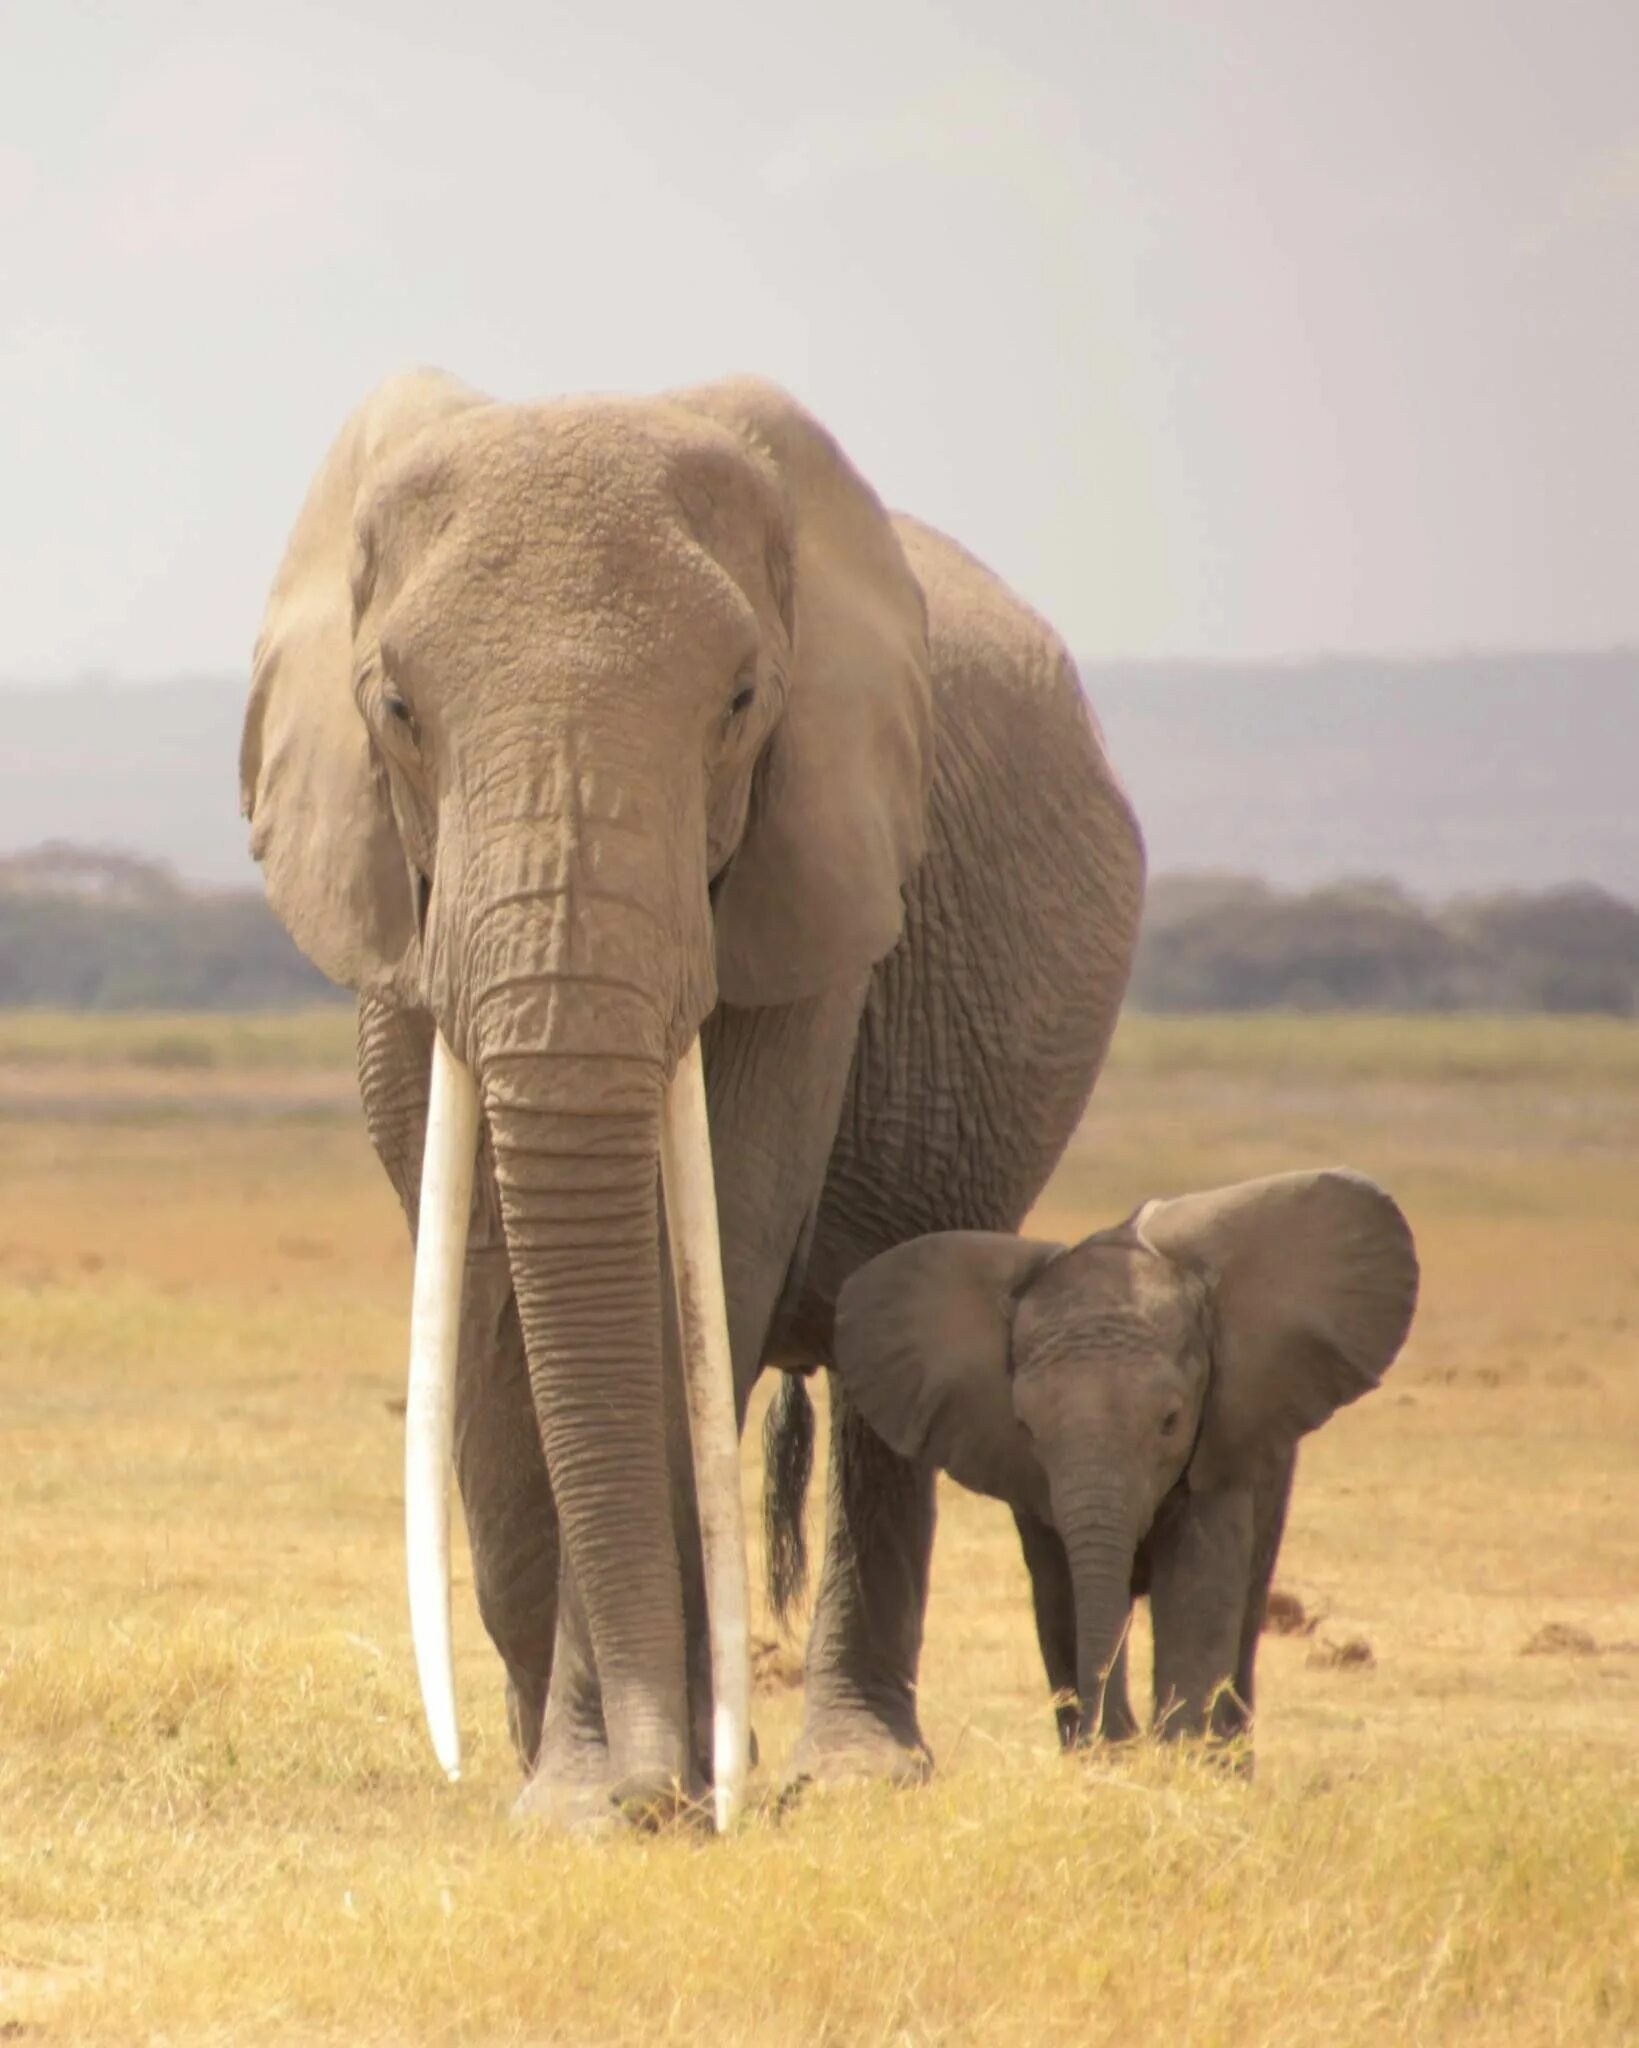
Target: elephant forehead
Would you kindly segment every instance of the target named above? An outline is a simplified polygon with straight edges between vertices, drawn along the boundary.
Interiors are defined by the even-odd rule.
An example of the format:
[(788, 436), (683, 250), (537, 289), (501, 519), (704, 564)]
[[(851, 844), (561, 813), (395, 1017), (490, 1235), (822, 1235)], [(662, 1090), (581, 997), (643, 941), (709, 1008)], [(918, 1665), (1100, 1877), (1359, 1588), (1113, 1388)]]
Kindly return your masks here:
[(778, 521), (784, 505), (772, 468), (722, 425), (658, 401), (600, 398), (515, 406), (490, 405), (434, 423), (382, 480), (380, 499), (388, 507), (430, 501), (449, 519), (522, 539), (575, 537), (594, 542), (635, 541), (654, 543), (668, 526), (701, 529), (728, 500), (742, 516)]
[(1178, 1358), (1205, 1346), (1205, 1292), (1190, 1277), (1140, 1243), (1098, 1237), (1070, 1249), (1047, 1268), (1021, 1301), (1015, 1327), (1015, 1345), (1021, 1364), (1032, 1358), (1067, 1357), (1105, 1365), (1162, 1356)]
[(625, 626), (750, 639), (760, 599), (759, 572), (782, 514), (778, 493), (724, 429), (660, 405), (611, 400), (531, 407), (487, 407), (429, 430), (385, 478), (360, 520), (362, 550), (381, 566), (381, 597), (412, 599), (397, 606), (393, 629), (398, 640), (437, 638), (441, 624), (465, 634), (480, 611), (539, 624), (544, 610), (607, 630)]

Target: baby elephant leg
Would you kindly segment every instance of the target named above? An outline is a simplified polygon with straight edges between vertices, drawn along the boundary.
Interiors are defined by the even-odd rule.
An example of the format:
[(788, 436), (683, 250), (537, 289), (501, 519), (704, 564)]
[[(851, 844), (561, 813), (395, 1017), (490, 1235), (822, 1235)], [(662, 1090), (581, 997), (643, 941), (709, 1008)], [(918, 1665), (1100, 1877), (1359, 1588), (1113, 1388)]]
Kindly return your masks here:
[(1183, 1495), (1158, 1525), (1152, 1537), (1150, 1599), (1155, 1645), (1155, 1704), (1157, 1729), (1165, 1737), (1229, 1735), (1244, 1726), (1244, 1706), (1233, 1698), (1247, 1620), (1253, 1549), (1254, 1499), (1251, 1487), (1235, 1487)]
[(1252, 1551), (1248, 1591), (1236, 1664), (1233, 1693), (1221, 1693), (1213, 1713), (1213, 1734), (1227, 1738), (1248, 1732), (1255, 1710), (1255, 1666), (1273, 1575), (1283, 1536), (1298, 1455), (1295, 1445), (1270, 1456), (1254, 1480)]

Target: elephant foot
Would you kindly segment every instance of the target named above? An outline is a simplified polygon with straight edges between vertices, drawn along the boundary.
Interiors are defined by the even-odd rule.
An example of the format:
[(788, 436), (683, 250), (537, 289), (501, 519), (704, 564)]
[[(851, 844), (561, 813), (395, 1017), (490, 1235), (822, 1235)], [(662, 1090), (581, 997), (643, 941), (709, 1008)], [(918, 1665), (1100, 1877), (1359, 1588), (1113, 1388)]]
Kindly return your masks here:
[(1066, 1695), (1055, 1704), (1055, 1717), (1061, 1749), (1069, 1753), (1097, 1748), (1107, 1749), (1135, 1743), (1143, 1732), (1124, 1696), (1106, 1695), (1101, 1716), (1096, 1719), (1084, 1713), (1074, 1695)]
[(1254, 1748), (1249, 1728), (1243, 1726), (1225, 1731), (1210, 1727), (1182, 1727), (1174, 1720), (1162, 1720), (1154, 1732), (1161, 1746), (1174, 1748), (1186, 1754), (1211, 1771), (1249, 1783), (1255, 1775)]
[(786, 1772), (781, 1793), (782, 1804), (790, 1804), (806, 1787), (882, 1781), (898, 1787), (918, 1786), (927, 1782), (934, 1768), (932, 1754), (914, 1724), (907, 1730), (894, 1729), (873, 1713), (857, 1711), (825, 1713), (806, 1724)]
[(1215, 1772), (1242, 1782), (1251, 1782), (1255, 1774), (1255, 1758), (1250, 1737), (1243, 1735), (1225, 1737), (1213, 1734), (1198, 1743), (1198, 1752), (1204, 1765)]
[(652, 1773), (631, 1773), (624, 1777), (567, 1775), (542, 1767), (529, 1782), (512, 1805), (513, 1823), (583, 1840), (633, 1832), (659, 1832), (670, 1829), (709, 1830), (712, 1818), (709, 1803), (676, 1779)]

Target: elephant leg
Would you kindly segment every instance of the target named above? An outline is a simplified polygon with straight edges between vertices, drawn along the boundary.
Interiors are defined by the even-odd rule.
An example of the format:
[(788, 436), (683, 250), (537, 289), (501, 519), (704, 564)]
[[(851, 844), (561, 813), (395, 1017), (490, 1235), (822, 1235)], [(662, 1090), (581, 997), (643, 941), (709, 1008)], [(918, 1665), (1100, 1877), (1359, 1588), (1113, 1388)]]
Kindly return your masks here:
[[(538, 1778), (544, 1782), (569, 1786), (601, 1787), (607, 1783), (610, 1769), (601, 1695), (592, 1653), (588, 1622), (566, 1553), (561, 1560), (557, 1607), (557, 1628), (537, 1763)], [(519, 1804), (528, 1811), (528, 1790)]]
[(1106, 1742), (1122, 1742), (1131, 1740), (1139, 1734), (1139, 1724), (1131, 1706), (1129, 1682), (1129, 1636), (1124, 1632), (1105, 1681), (1100, 1733)]
[(1156, 1730), (1165, 1738), (1214, 1734), (1234, 1731), (1242, 1724), (1237, 1707), (1223, 1696), (1234, 1687), (1247, 1618), (1253, 1554), (1254, 1500), (1252, 1487), (1235, 1487), (1200, 1493), (1186, 1493), (1168, 1508), (1152, 1533), (1150, 1599), (1155, 1645)]
[(1250, 1728), (1255, 1710), (1255, 1663), (1267, 1609), (1268, 1596), (1283, 1536), (1298, 1456), (1294, 1445), (1269, 1460), (1254, 1482), (1252, 1548), (1249, 1586), (1236, 1665), (1233, 1694), (1221, 1693), (1213, 1714), (1213, 1735), (1229, 1738), (1245, 1734)]
[(503, 1249), (470, 1247), (465, 1271), (455, 1419), (455, 1467), (469, 1537), (479, 1613), (507, 1671), (508, 1726), (525, 1772), (536, 1764), (552, 1668), (559, 1602), (560, 1543), (557, 1518), (539, 1437), (508, 1263)]
[(1031, 1582), (1033, 1606), (1039, 1645), (1052, 1698), (1060, 1746), (1068, 1750), (1076, 1745), (1080, 1722), (1080, 1703), (1077, 1695), (1075, 1615), (1073, 1589), (1063, 1546), (1055, 1530), (1024, 1510), (1016, 1510), (1014, 1517)]
[(1056, 1531), (1025, 1510), (1015, 1510), (1014, 1517), (1031, 1582), (1033, 1606), (1039, 1645), (1053, 1701), (1060, 1746), (1068, 1750), (1077, 1743), (1081, 1717), (1076, 1674), (1076, 1631), (1073, 1586), (1063, 1545)]
[(933, 1762), (917, 1721), (916, 1685), (936, 1515), (935, 1474), (899, 1458), (870, 1430), (831, 1375), (831, 1447), (825, 1564), (805, 1663), (806, 1719), (790, 1769), (791, 1782), (873, 1776), (909, 1783), (924, 1780)]
[[(865, 982), (859, 982), (783, 1008), (750, 1011), (719, 1005), (703, 1035), (724, 1276), (739, 1425), (743, 1428), (751, 1395), (774, 1338), (776, 1319), (796, 1295), (843, 1103)], [(672, 1446), (679, 1554), (682, 1561), (691, 1710), (697, 1753), (710, 1758), (711, 1678), (698, 1531), (680, 1379), (668, 1372), (668, 1439)], [(665, 1329), (669, 1355), (676, 1346), (674, 1305), (668, 1292)]]
[[(468, 1530), (479, 1611), (506, 1669), (509, 1726), (524, 1769), (532, 1768), (539, 1748), (557, 1622), (559, 1550), (557, 1519), (536, 1421), (486, 1141), (478, 1165), (464, 1279), (456, 1393), (455, 1466)], [(430, 1017), (364, 997), (359, 1008), (358, 1062), (361, 1097), (371, 1140), (405, 1211), (413, 1238), (416, 1229), (433, 1032)]]
[(749, 1011), (719, 1005), (703, 1035), (726, 1299), (740, 1423), (768, 1351), (775, 1313), (793, 1289), (793, 1266), (800, 1248), (810, 1243), (845, 1094), (865, 982), (860, 982), (787, 1008)]

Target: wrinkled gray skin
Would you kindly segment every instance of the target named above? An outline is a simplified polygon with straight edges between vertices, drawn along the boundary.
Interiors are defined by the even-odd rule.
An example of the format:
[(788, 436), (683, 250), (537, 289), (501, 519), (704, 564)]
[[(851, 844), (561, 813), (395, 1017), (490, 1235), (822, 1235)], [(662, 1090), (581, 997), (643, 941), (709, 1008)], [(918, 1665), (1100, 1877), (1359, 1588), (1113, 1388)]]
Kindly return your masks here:
[(1124, 1224), (1070, 1247), (985, 1232), (935, 1234), (876, 1259), (843, 1287), (836, 1328), (837, 1371), (862, 1413), (901, 1454), (1012, 1506), (1032, 1581), (1038, 1634), (1064, 1745), (1137, 1732), (1126, 1689), (1125, 1636), (1133, 1598), (1148, 1594), (1154, 1631), (1156, 1727), (1166, 1736), (1241, 1737), (1251, 1722), (1257, 1644), (1292, 1485), (1298, 1439), (1377, 1383), (1404, 1343), (1414, 1311), (1419, 1271), (1406, 1219), (1381, 1188), (1343, 1169), (1282, 1175), (1146, 1206)]
[[(320, 967), (359, 991), (359, 1076), (369, 1132), (414, 1225), (433, 1024), (476, 1073), (483, 1121), (458, 1370), (457, 1465), (483, 1620), (504, 1661), (528, 1812), (567, 1824), (700, 1788), (709, 1754), (709, 1658), (656, 1174), (658, 1106), (680, 1052), (702, 1032), (736, 1386), (742, 1410), (762, 1365), (828, 1363), (836, 1289), (865, 1259), (934, 1228), (1016, 1228), (1078, 1120), (1106, 1049), (1131, 962), (1142, 889), (1142, 846), (1060, 641), (982, 568), (936, 533), (888, 514), (820, 427), (779, 390), (743, 381), (653, 399), (494, 406), (445, 378), (422, 374), (385, 385), (348, 424), (309, 495), (267, 610), (243, 744), (242, 789), (273, 906)], [(917, 1772), (925, 1756), (913, 1702), (934, 1514), (932, 1473), (888, 1452), (844, 1401), (797, 1772)]]

